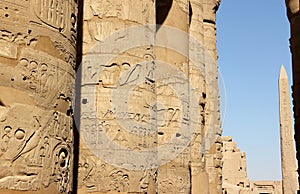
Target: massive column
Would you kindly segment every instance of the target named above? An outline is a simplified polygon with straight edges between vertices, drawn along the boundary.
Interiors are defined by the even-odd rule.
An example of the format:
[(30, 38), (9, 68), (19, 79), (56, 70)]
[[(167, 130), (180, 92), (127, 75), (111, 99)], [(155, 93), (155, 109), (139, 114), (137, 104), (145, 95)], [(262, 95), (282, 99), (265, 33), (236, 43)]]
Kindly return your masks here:
[[(299, 3), (300, 4), (299, 0), (286, 0), (287, 12), (290, 24), (291, 34), (290, 42), (290, 46), (292, 57), (293, 82), (293, 87), (292, 85), (293, 92), (292, 96), (293, 96), (294, 113), (295, 125), (295, 133), (296, 147), (297, 153), (298, 166), (300, 166), (300, 13), (300, 7)], [(300, 168), (298, 168), (298, 175), (300, 172)], [(299, 178), (298, 176), (298, 180), (299, 182)]]
[(296, 193), (299, 187), (297, 179), (297, 169), (295, 155), (295, 150), (294, 137), (293, 139), (294, 134), (291, 117), (292, 117), (291, 110), (290, 95), (289, 90), (288, 79), (286, 71), (283, 64), (280, 71), (279, 84), (279, 91), (280, 113), (280, 129), (281, 151), (281, 157), (282, 173), (283, 193), (287, 194), (288, 193)]
[(200, 1), (176, 0), (128, 0), (120, 2), (119, 0), (88, 0), (84, 2), (83, 27), (83, 51), (81, 97), (80, 142), (78, 184), (78, 193), (112, 193), (116, 192), (125, 193), (189, 193), (195, 194), (210, 193), (221, 193), (221, 163), (220, 144), (216, 143), (220, 128), (218, 98), (217, 66), (215, 16), (220, 1), (213, 0), (208, 3)]
[[(174, 137), (178, 140), (182, 140), (185, 138), (189, 139), (192, 137), (184, 135), (184, 131), (193, 131), (191, 122), (193, 122), (190, 116), (190, 110), (193, 105), (190, 100), (191, 94), (189, 90), (189, 41), (188, 37), (189, 21), (189, 4), (188, 0), (176, 0), (172, 2), (169, 12), (161, 26), (157, 31), (155, 52), (156, 56), (157, 66), (161, 67), (169, 74), (165, 74), (165, 80), (158, 80), (157, 85), (157, 89), (158, 102), (161, 102), (167, 113), (171, 115), (166, 118), (160, 116), (159, 120), (165, 120), (168, 122), (158, 128), (159, 132), (158, 138), (159, 146), (170, 144), (171, 148), (170, 151), (177, 146), (175, 143), (169, 144)], [(189, 193), (192, 185), (189, 167), (190, 160), (191, 158), (190, 147), (186, 146), (184, 150), (179, 151), (177, 156), (173, 158), (165, 164), (159, 167), (158, 172), (158, 193)], [(161, 46), (158, 44), (164, 39), (166, 43)], [(156, 9), (157, 13), (160, 13), (160, 9)], [(176, 29), (173, 33), (173, 28)]]
[(0, 193), (70, 193), (72, 189), (73, 155), (73, 126), (71, 104), (75, 72), (77, 17), (77, 0), (56, 1), (52, 0), (29, 0), (23, 1), (5, 0), (0, 3)]
[(155, 13), (155, 1), (149, 0), (85, 0), (84, 4), (83, 23), (83, 53), (81, 91), (80, 140), (78, 175), (78, 193), (81, 194), (93, 192), (98, 194), (115, 192), (126, 193), (155, 193), (156, 187), (156, 166), (157, 156), (156, 151), (157, 138), (156, 121), (155, 68), (154, 57)]

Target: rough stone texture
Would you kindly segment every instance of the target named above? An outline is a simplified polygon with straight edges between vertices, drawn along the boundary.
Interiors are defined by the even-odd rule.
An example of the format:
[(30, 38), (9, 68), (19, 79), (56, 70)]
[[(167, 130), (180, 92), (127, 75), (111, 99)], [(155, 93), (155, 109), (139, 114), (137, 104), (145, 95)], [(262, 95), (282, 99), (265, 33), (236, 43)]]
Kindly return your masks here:
[(58, 1), (43, 0), (45, 1), (29, 0), (24, 1), (2, 0), (0, 6), (0, 127), (0, 193), (69, 193), (72, 189), (73, 147), (73, 123), (71, 115), (71, 103), (75, 69), (77, 18), (77, 4), (74, 0)]
[[(168, 13), (164, 20), (161, 27), (157, 31), (157, 36), (156, 43), (161, 41), (157, 38), (161, 37), (168, 40), (165, 47), (155, 47), (155, 61), (157, 70), (163, 65), (159, 62), (161, 61), (165, 62), (171, 66), (166, 66), (165, 71), (167, 72), (169, 68), (173, 67), (175, 71), (172, 73), (168, 73), (167, 79), (174, 77), (174, 83), (170, 82), (166, 82), (163, 80), (156, 80), (156, 90), (157, 100), (163, 108), (158, 108), (164, 111), (157, 115), (157, 120), (161, 122), (164, 117), (165, 112), (172, 109), (176, 110), (178, 115), (170, 120), (170, 124), (163, 124), (161, 127), (157, 126), (158, 136), (158, 146), (161, 146), (167, 143), (176, 132), (181, 125), (182, 121), (180, 117), (186, 117), (188, 120), (189, 114), (189, 106), (192, 106), (190, 96), (191, 95), (187, 84), (182, 85), (181, 88), (185, 95), (178, 96), (177, 90), (175, 94), (170, 92), (176, 88), (181, 82), (188, 83), (188, 74), (189, 72), (188, 57), (181, 54), (176, 51), (170, 52), (169, 48), (173, 43), (172, 37), (168, 35), (168, 31), (163, 28), (169, 26), (181, 30), (188, 35), (189, 19), (189, 8), (188, 0), (179, 0), (177, 1), (173, 1)], [(191, 186), (191, 179), (189, 167), (189, 164), (191, 156), (191, 148), (186, 148), (174, 159), (158, 167), (157, 174), (157, 189), (158, 193), (190, 193)], [(188, 40), (184, 40), (182, 44), (185, 44), (183, 51), (188, 53), (189, 49), (188, 44)], [(191, 130), (190, 125), (184, 125), (185, 130)], [(180, 76), (180, 74), (175, 73), (178, 68), (184, 77)], [(155, 3), (163, 3), (163, 1), (158, 1)], [(159, 12), (159, 8), (155, 11)], [(186, 102), (183, 103), (181, 99)], [(192, 122), (191, 120), (186, 122)]]
[(226, 137), (222, 137), (222, 152), (223, 156), (222, 161), (223, 161), (222, 176), (222, 187), (223, 193), (234, 194), (243, 194), (250, 193), (250, 184), (249, 180), (247, 176), (246, 161), (246, 155), (244, 152), (240, 152), (240, 149), (237, 148), (236, 142), (232, 142), (232, 138), (228, 136)]
[(259, 194), (263, 193), (278, 194), (282, 194), (282, 182), (280, 181), (251, 181), (250, 184), (250, 188), (251, 194)]
[[(282, 181), (249, 181), (247, 176), (246, 155), (244, 152), (240, 152), (240, 150), (237, 146), (236, 142), (232, 142), (232, 137), (228, 136), (221, 137), (222, 145), (222, 152), (223, 156), (222, 163), (223, 161), (222, 176), (222, 194), (262, 194), (266, 193), (271, 194), (283, 194), (282, 185)], [(295, 192), (287, 191), (284, 193), (297, 193)]]
[[(81, 96), (81, 109), (80, 130), (81, 134), (78, 176), (78, 193), (172, 193), (221, 193), (221, 169), (222, 163), (221, 142), (216, 139), (221, 134), (219, 117), (218, 76), (216, 45), (215, 15), (220, 2), (216, 0), (205, 2), (181, 0), (168, 1), (132, 0), (121, 1), (113, 0), (106, 1), (98, 0), (84, 1), (83, 24), (83, 54)], [(180, 148), (178, 144), (170, 142), (174, 138), (179, 139), (191, 139), (190, 143), (173, 158), (162, 163), (156, 163), (171, 153), (161, 153), (161, 146), (166, 145), (171, 146), (173, 151)], [(193, 36), (201, 46), (196, 47), (187, 39), (181, 39), (168, 33), (164, 27), (174, 27), (184, 33)], [(141, 37), (144, 45), (122, 51), (124, 47), (134, 44)], [(135, 35), (137, 39), (126, 42), (122, 41), (131, 37), (134, 32), (130, 31), (130, 27), (138, 27)], [(193, 131), (190, 137), (176, 131), (181, 127), (186, 131)], [(136, 156), (141, 152), (148, 153), (151, 157), (147, 160)], [(108, 62), (98, 56), (103, 54), (114, 55)], [(182, 51), (167, 49), (175, 43), (179, 44)], [(107, 136), (113, 144), (103, 143), (103, 135)], [(155, 29), (148, 27), (152, 24), (163, 24)], [(108, 37), (115, 37), (106, 45)], [(192, 115), (200, 115), (194, 121)], [(198, 101), (193, 101), (193, 94)], [(164, 47), (158, 45), (165, 42)], [(188, 59), (195, 58), (194, 62)], [(124, 30), (125, 34), (118, 31)]]
[[(80, 131), (82, 136), (86, 134), (91, 136), (81, 138), (78, 175), (78, 194), (91, 192), (98, 193), (116, 192), (121, 193), (155, 193), (156, 170), (130, 170), (122, 167), (122, 164), (132, 164), (132, 160), (139, 160), (129, 155), (125, 155), (128, 149), (133, 149), (133, 153), (139, 150), (146, 150), (152, 148), (157, 142), (156, 133), (151, 135), (153, 126), (147, 124), (151, 138), (129, 132), (134, 126), (125, 124), (132, 122), (151, 124), (154, 116), (148, 113), (155, 98), (153, 78), (149, 73), (154, 67), (153, 61), (154, 55), (153, 51), (154, 37), (153, 29), (148, 29), (143, 25), (155, 23), (155, 3), (151, 1), (124, 0), (126, 1), (113, 0), (107, 1), (97, 0), (84, 1), (83, 28), (83, 55), (82, 74)], [(124, 51), (121, 49), (131, 43), (122, 41), (132, 34), (130, 27), (140, 27), (142, 33), (136, 35), (142, 37), (146, 45)], [(106, 63), (101, 59), (97, 60), (97, 47), (102, 43), (108, 42), (106, 46), (101, 53), (116, 56)], [(99, 156), (99, 152), (108, 154), (111, 160), (123, 153), (124, 155), (120, 162), (107, 161)], [(108, 142), (100, 142), (100, 136), (108, 136), (117, 148), (110, 146)], [(125, 37), (115, 32), (124, 29)], [(106, 41), (110, 37), (114, 37), (113, 40)], [(128, 106), (126, 110), (122, 110), (123, 106)], [(122, 124), (129, 126), (130, 130), (126, 128)], [(136, 166), (137, 169), (144, 168), (141, 166)], [(139, 83), (142, 78), (144, 83)]]
[[(293, 92), (292, 97), (293, 95), (293, 103), (294, 107), (293, 110), (294, 114), (295, 132), (296, 147), (297, 153), (296, 152), (298, 162), (298, 166), (300, 166), (300, 15), (300, 11), (299, 0), (286, 0), (287, 12), (288, 17), (289, 19), (291, 31), (290, 46), (292, 57), (292, 64), (293, 80), (293, 84), (292, 88)], [(300, 168), (298, 168), (298, 183), (300, 182), (299, 180)]]
[(295, 150), (294, 131), (292, 125), (292, 117), (290, 99), (290, 94), (289, 90), (288, 77), (285, 69), (283, 64), (280, 71), (279, 82), (279, 91), (280, 113), (280, 130), (281, 150), (281, 154), (282, 176), (282, 181), (283, 193), (294, 193), (298, 190), (299, 186), (297, 178), (297, 170), (295, 154)]

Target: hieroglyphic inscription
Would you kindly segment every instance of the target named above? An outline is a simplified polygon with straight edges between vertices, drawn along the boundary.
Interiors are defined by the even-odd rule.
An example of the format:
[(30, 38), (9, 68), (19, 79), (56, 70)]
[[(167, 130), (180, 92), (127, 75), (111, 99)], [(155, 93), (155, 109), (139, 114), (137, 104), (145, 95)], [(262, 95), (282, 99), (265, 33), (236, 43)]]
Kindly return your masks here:
[(39, 1), (35, 0), (20, 1), (4, 0), (0, 5), (0, 86), (0, 192), (10, 192), (6, 190), (17, 190), (41, 193), (70, 193), (72, 189), (73, 171), (73, 125), (71, 105), (75, 75), (75, 68), (77, 21), (77, 0), (61, 1), (55, 0), (51, 1), (43, 0)]

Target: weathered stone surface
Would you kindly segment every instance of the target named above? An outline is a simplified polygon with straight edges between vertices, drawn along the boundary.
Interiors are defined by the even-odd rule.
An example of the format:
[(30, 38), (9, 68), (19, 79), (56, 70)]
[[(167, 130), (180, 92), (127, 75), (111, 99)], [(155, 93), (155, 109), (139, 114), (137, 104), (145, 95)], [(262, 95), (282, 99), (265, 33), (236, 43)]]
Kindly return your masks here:
[(252, 181), (250, 182), (251, 194), (256, 194), (267, 193), (278, 194), (282, 194), (282, 182), (280, 181)]
[[(164, 1), (158, 1), (154, 2), (149, 0), (137, 1), (128, 0), (123, 2), (113, 0), (107, 1), (93, 0), (84, 2), (83, 27), (83, 56), (81, 94), (81, 114), (80, 129), (81, 133), (78, 182), (78, 193), (107, 193), (111, 192), (136, 193), (221, 193), (221, 168), (222, 164), (221, 143), (216, 141), (221, 134), (219, 117), (218, 78), (216, 43), (215, 14), (220, 2), (215, 0), (207, 2), (190, 2), (186, 0)], [(177, 141), (188, 142), (182, 146)], [(162, 25), (153, 28), (156, 23)], [(179, 33), (184, 36), (175, 36)]]
[(0, 193), (69, 193), (72, 189), (73, 149), (73, 123), (70, 110), (75, 72), (76, 40), (76, 30), (77, 4), (74, 0), (62, 1), (37, 1), (33, 0), (21, 1), (3, 0), (0, 6), (0, 113)]
[(245, 193), (253, 193), (251, 192), (250, 191), (250, 185), (249, 180), (247, 176), (246, 159), (246, 155), (244, 152), (240, 152), (235, 142), (232, 142), (232, 137), (225, 136), (227, 137), (222, 137), (222, 152), (223, 156), (222, 160), (223, 164), (222, 173), (222, 185), (223, 193), (236, 194)]
[[(216, 14), (220, 1), (212, 0), (205, 2), (182, 0), (167, 1), (135, 0), (86, 0), (83, 5), (82, 54), (83, 60), (81, 68), (81, 90), (80, 121), (76, 121), (80, 129), (79, 156), (77, 177), (78, 181), (77, 193), (190, 193), (194, 194), (209, 193), (221, 193), (222, 144), (219, 140), (221, 135), (219, 116), (218, 74), (216, 44)], [(73, 126), (71, 104), (76, 65), (77, 1), (30, 0), (15, 2), (11, 0), (4, 0), (0, 7), (0, 171), (0, 193), (70, 193), (72, 189), (73, 165)]]
[[(84, 5), (83, 38), (83, 55), (81, 97), (81, 111), (80, 130), (81, 134), (78, 179), (78, 193), (106, 193), (110, 192), (123, 193), (155, 193), (156, 170), (150, 169), (148, 165), (155, 167), (151, 161), (142, 164), (139, 157), (135, 157), (131, 154), (142, 150), (146, 152), (157, 144), (156, 130), (152, 135), (153, 128), (152, 123), (155, 116), (148, 110), (153, 108), (154, 96), (154, 78), (151, 72), (154, 67), (153, 58), (154, 30), (143, 25), (155, 23), (155, 5), (153, 1), (138, 1), (132, 0), (120, 1), (116, 0), (108, 1), (95, 0), (93, 1), (85, 1)], [(133, 132), (144, 126), (145, 134)], [(134, 32), (129, 30), (135, 27), (140, 31), (134, 37)], [(105, 62), (104, 54), (115, 56)], [(134, 39), (140, 41), (141, 45), (135, 46)], [(149, 151), (150, 155), (156, 157), (154, 152)], [(108, 139), (103, 139), (104, 135)], [(150, 137), (146, 137), (149, 133)]]
[[(225, 136), (221, 138), (222, 140), (222, 152), (223, 156), (222, 160), (223, 164), (222, 169), (222, 193), (227, 194), (259, 194), (264, 193), (281, 194), (283, 193), (282, 188), (282, 181), (249, 181), (247, 176), (246, 155), (244, 152), (240, 152), (235, 142), (232, 142), (232, 137), (229, 136)], [(293, 192), (286, 192), (289, 193), (295, 193)]]
[[(286, 0), (287, 14), (290, 24), (291, 37), (290, 40), (290, 48), (292, 56), (292, 66), (293, 80), (293, 84), (292, 88), (293, 92), (292, 97), (293, 95), (294, 115), (294, 123), (295, 137), (297, 154), (298, 166), (300, 166), (300, 107), (300, 53), (300, 17), (299, 10), (300, 12), (299, 0)], [(299, 178), (300, 168), (298, 168), (298, 184), (300, 181), (300, 176)]]
[(285, 69), (283, 64), (280, 71), (279, 82), (279, 94), (280, 116), (280, 129), (281, 151), (281, 155), (282, 177), (282, 181), (283, 193), (294, 193), (298, 190), (299, 186), (297, 179), (297, 170), (295, 154), (294, 131), (292, 125), (292, 117), (290, 99), (290, 94), (289, 90), (288, 77)]

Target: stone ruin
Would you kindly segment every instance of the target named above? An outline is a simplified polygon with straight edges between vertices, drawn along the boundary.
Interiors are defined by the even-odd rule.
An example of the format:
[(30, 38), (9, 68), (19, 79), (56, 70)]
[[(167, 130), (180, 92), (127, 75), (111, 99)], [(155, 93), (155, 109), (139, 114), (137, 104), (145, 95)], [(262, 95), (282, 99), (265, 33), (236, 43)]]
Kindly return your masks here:
[(72, 192), (72, 185), (74, 162), (74, 134), (71, 104), (73, 93), (76, 66), (77, 34), (77, 19), (78, 9), (77, 2), (73, 0), (59, 1), (44, 0), (40, 1), (36, 0), (22, 1), (3, 0), (0, 4), (0, 111), (0, 193), (21, 193), (25, 191), (29, 193), (66, 193)]
[[(229, 172), (232, 167), (229, 161), (237, 156), (245, 164), (244, 154), (240, 153), (230, 139), (221, 136), (218, 85), (218, 73), (216, 43), (216, 12), (220, 4), (220, 0), (197, 1), (179, 0), (105, 0), (23, 0), (19, 1), (2, 0), (0, 7), (0, 154), (0, 193), (12, 194), (27, 193), (96, 193), (190, 193), (194, 194), (211, 193), (222, 193), (222, 189), (227, 181), (240, 187), (248, 187), (249, 183), (245, 173), (245, 165), (242, 165), (239, 180), (230, 176), (222, 166), (228, 166)], [(222, 178), (227, 180), (222, 183)]]
[[(221, 193), (221, 147), (217, 140), (221, 134), (219, 108), (215, 15), (220, 2), (216, 0), (205, 2), (181, 0), (169, 1), (130, 0), (118, 1), (87, 0), (83, 2), (75, 0), (31, 0), (21, 1), (3, 0), (0, 6), (0, 75), (0, 124), (1, 144), (0, 163), (0, 193), (72, 193), (112, 193), (197, 193), (202, 192)], [(75, 77), (79, 84), (76, 88), (80, 102), (76, 104), (74, 97), (74, 87)], [(169, 35), (173, 28), (181, 36), (174, 40)], [(74, 109), (79, 113), (78, 119), (73, 120)], [(105, 62), (105, 55), (115, 55)], [(104, 135), (108, 138), (110, 143), (105, 142)]]

